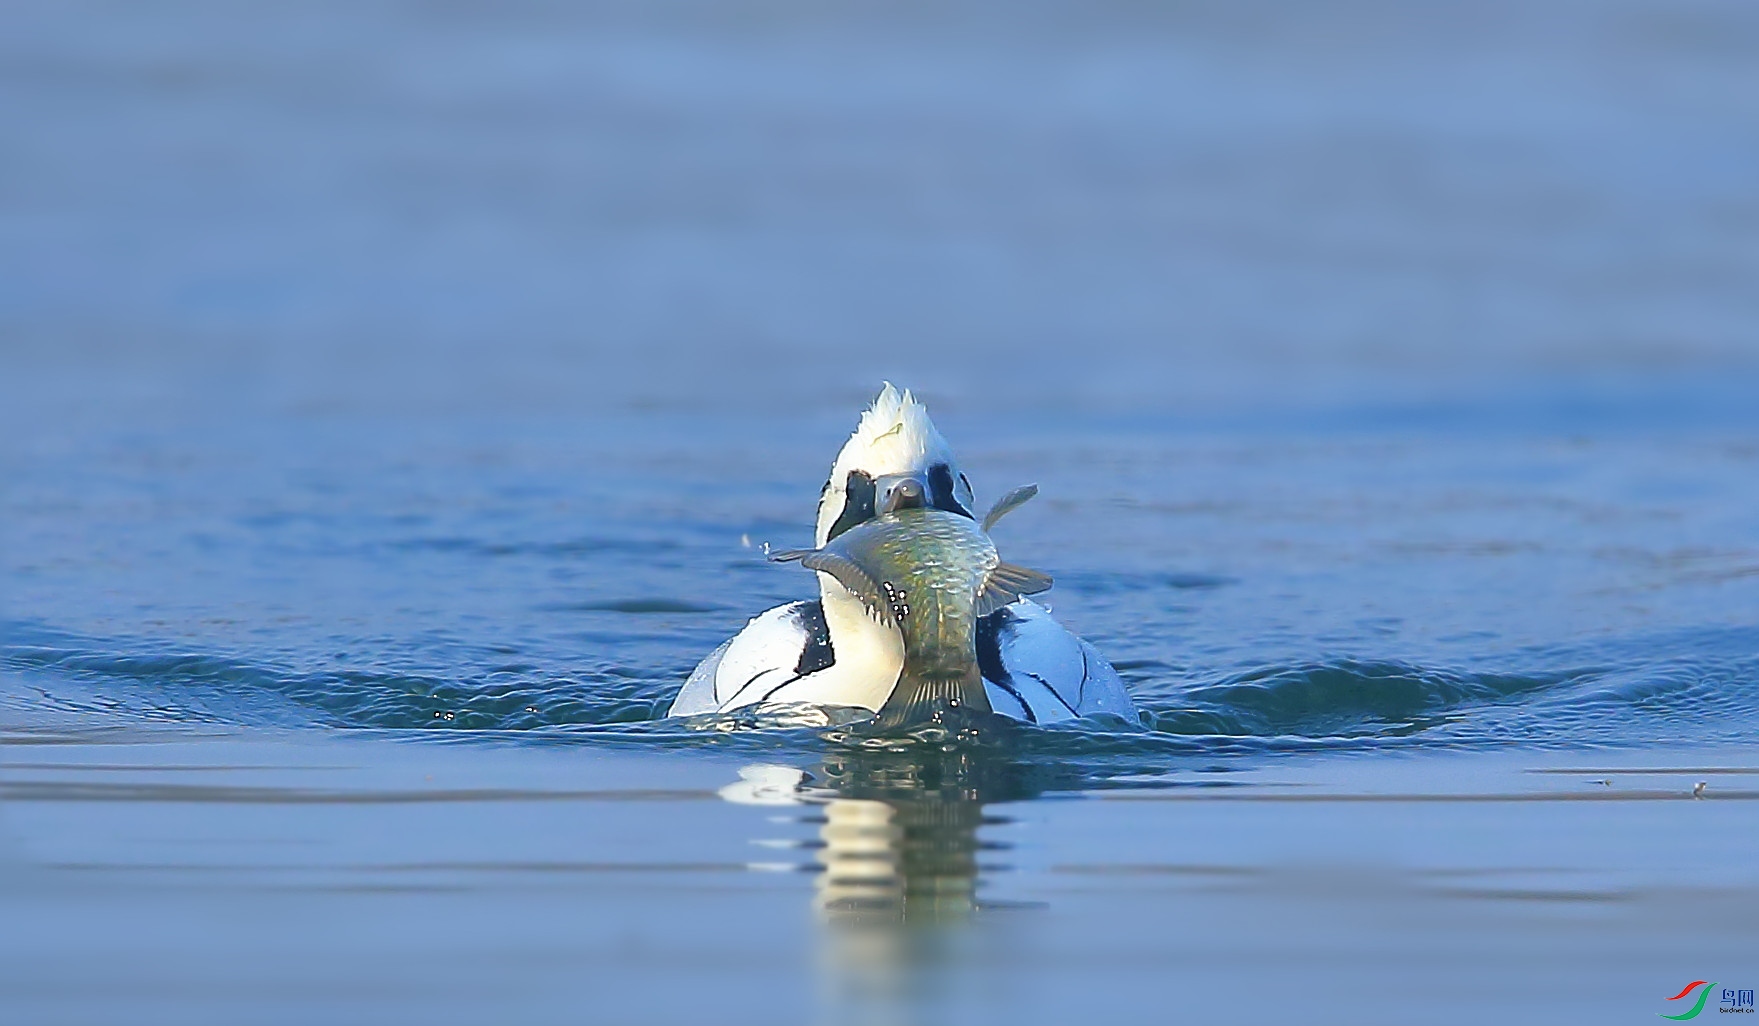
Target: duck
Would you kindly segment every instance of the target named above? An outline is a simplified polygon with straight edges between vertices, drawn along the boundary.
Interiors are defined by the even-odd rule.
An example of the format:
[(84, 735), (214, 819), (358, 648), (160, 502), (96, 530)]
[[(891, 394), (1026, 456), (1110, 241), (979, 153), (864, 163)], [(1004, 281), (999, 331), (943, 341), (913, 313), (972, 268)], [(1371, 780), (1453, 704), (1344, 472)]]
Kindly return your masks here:
[[(697, 664), (670, 706), (667, 716), (689, 717), (781, 706), (853, 707), (879, 713), (898, 683), (906, 652), (899, 629), (872, 617), (861, 599), (829, 573), (817, 572), (819, 598), (786, 603), (761, 613)], [(1139, 713), (1115, 667), (1088, 642), (1065, 629), (1044, 606), (1025, 596), (977, 620), (977, 655), (992, 712), (1039, 726), (1103, 715), (1138, 724)], [(879, 489), (914, 479), (927, 506), (976, 520), (972, 487), (925, 407), (913, 394), (886, 382), (837, 455), (820, 497), (815, 526), (816, 548), (876, 516)]]

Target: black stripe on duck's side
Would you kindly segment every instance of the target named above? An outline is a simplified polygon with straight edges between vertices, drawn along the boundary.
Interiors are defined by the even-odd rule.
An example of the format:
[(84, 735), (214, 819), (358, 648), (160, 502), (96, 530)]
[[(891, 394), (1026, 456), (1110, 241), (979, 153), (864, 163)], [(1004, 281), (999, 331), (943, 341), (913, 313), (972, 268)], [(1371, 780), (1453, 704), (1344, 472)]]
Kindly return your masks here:
[[(995, 713), (1030, 723), (1037, 723), (1036, 717), (1028, 703), (1010, 687), (997, 684), (986, 678), (986, 683), (995, 689), (990, 695), (992, 708)], [(1011, 707), (1017, 707), (1017, 711), (1011, 711)]]
[(1071, 705), (1056, 689), (1051, 682), (1038, 674), (1030, 672), (1024, 672), (1025, 676), (1042, 685), (1052, 698), (1073, 716), (1079, 717), (1079, 713), (1075, 706)]
[[(741, 684), (729, 698), (720, 701), (721, 705), (731, 704), (739, 699), (759, 681), (772, 674), (787, 672), (778, 667), (770, 667), (759, 671)], [(798, 674), (783, 682), (783, 686), (798, 678)]]
[(876, 489), (874, 479), (864, 471), (856, 470), (848, 473), (845, 484), (845, 495), (843, 509), (829, 530), (827, 541), (835, 538), (850, 529), (873, 518), (876, 514)]
[(805, 642), (795, 666), (794, 673), (798, 676), (804, 676), (830, 667), (835, 661), (835, 654), (821, 601), (801, 602), (792, 617), (804, 636)]
[(959, 503), (955, 496), (953, 475), (947, 463), (935, 463), (929, 468), (928, 477), (930, 496), (930, 505), (934, 508), (972, 518), (973, 514)]
[(1013, 682), (1012, 677), (1002, 660), (1000, 648), (1000, 632), (1009, 627), (1013, 615), (1006, 608), (978, 619), (976, 633), (976, 651), (980, 671), (984, 679), (1008, 695), (1020, 705), (1026, 722), (1037, 723), (1037, 718), (1030, 705), (1018, 691)]
[[(1078, 708), (1091, 674), (1087, 653), (1081, 652), (1081, 676), (1076, 703), (1072, 704), (1046, 674), (1050, 670), (1041, 663), (1035, 673), (1031, 662), (1020, 666), (1021, 660), (1032, 660), (1034, 656), (1018, 651), (1014, 651), (1015, 667), (1011, 669), (1005, 660), (1004, 651), (1019, 640), (1019, 631), (1032, 625), (1055, 622), (1024, 618), (1009, 608), (1004, 608), (977, 620), (976, 644), (979, 669), (986, 681), (1016, 700), (1027, 709), (1026, 722), (1038, 723), (1059, 718), (1058, 707), (1075, 717), (1081, 716)], [(1036, 696), (1040, 688), (1046, 694), (1045, 698), (1028, 698), (1028, 694)], [(1060, 637), (1063, 631), (1059, 627), (1055, 629)]]
[(802, 678), (803, 674), (796, 674), (779, 684), (772, 687), (762, 695), (760, 697), (755, 704), (760, 705), (767, 701), (782, 689), (798, 681)]

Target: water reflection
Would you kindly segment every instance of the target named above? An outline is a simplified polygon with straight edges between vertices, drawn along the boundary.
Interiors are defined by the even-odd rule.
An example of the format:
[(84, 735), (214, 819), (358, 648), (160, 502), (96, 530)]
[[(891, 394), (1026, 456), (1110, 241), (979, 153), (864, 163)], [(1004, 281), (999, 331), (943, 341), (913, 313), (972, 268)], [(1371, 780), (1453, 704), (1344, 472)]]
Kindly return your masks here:
[(948, 971), (959, 961), (961, 929), (979, 910), (980, 852), (1005, 850), (1006, 845), (979, 840), (986, 803), (1031, 796), (1015, 768), (968, 752), (859, 750), (831, 752), (809, 768), (754, 766), (741, 771), (741, 781), (720, 792), (731, 801), (796, 805), (811, 810), (799, 820), (816, 825), (816, 838), (801, 845), (812, 850), (817, 870), (812, 906), (822, 926), (817, 963), (821, 1020), (832, 1024), (916, 1022), (929, 1007), (946, 1004), (947, 989), (959, 979)]
[(813, 894), (814, 910), (822, 926), (820, 980), (827, 1022), (915, 1022), (929, 1001), (944, 1011), (954, 991), (970, 985), (971, 975), (952, 971), (967, 959), (968, 931), (959, 928), (997, 907), (982, 899), (985, 877), (1006, 869), (1000, 862), (1009, 844), (980, 834), (981, 827), (1006, 825), (1008, 819), (985, 810), (990, 805), (1033, 798), (1047, 790), (1076, 786), (1068, 772), (1011, 761), (981, 750), (881, 751), (861, 749), (831, 752), (807, 768), (761, 765), (742, 769), (740, 781), (721, 790), (723, 798), (744, 804), (793, 805), (810, 811), (800, 821), (817, 825), (816, 838), (810, 842), (818, 872)]
[(976, 909), (980, 843), (977, 830), (984, 821), (984, 798), (998, 798), (996, 786), (969, 754), (937, 752), (931, 755), (852, 753), (829, 757), (817, 767), (814, 791), (827, 795), (820, 832), (818, 909), (827, 919), (852, 923), (879, 920), (920, 924), (963, 920)]
[(867, 919), (922, 923), (955, 921), (967, 918), (976, 906), (979, 843), (976, 829), (982, 821), (982, 804), (968, 801), (918, 801), (894, 803), (864, 799), (834, 799), (826, 804), (819, 857), (823, 870), (818, 879), (817, 906), (827, 918), (856, 922)]
[(1012, 762), (979, 750), (854, 750), (831, 753), (807, 769), (762, 764), (741, 770), (741, 780), (720, 790), (725, 799), (743, 804), (818, 806), (819, 814), (805, 820), (818, 823), (816, 907), (826, 921), (930, 924), (964, 920), (979, 908), (980, 853), (1006, 851), (1007, 844), (978, 839), (979, 827), (1007, 821), (984, 813), (986, 804), (1035, 798), (1052, 783), (1045, 768)]

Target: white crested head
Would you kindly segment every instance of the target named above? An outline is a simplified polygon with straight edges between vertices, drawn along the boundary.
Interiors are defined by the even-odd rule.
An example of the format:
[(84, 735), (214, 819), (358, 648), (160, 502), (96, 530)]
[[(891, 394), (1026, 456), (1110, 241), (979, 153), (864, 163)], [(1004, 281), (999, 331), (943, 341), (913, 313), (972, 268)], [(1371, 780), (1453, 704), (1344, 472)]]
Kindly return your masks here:
[(971, 489), (956, 464), (950, 448), (933, 424), (925, 407), (907, 390), (901, 392), (888, 381), (868, 410), (863, 412), (857, 427), (836, 458), (820, 501), (815, 539), (820, 547), (831, 538), (834, 527), (844, 529), (874, 516), (874, 480), (895, 475), (912, 475), (921, 479), (930, 504), (971, 515)]

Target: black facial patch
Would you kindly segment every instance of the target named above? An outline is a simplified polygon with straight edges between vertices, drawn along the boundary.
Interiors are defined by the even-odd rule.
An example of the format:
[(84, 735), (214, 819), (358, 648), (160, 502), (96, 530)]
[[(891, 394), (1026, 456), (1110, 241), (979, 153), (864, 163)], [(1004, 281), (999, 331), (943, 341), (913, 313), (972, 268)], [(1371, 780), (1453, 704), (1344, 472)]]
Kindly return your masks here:
[(873, 478), (865, 472), (857, 470), (849, 472), (845, 486), (846, 493), (843, 510), (828, 532), (828, 540), (834, 539), (844, 532), (873, 518), (876, 512), (876, 491)]
[(934, 508), (972, 518), (972, 513), (959, 504), (954, 495), (954, 484), (952, 474), (948, 465), (944, 463), (936, 463), (929, 468), (928, 477), (930, 496), (930, 505)]
[(822, 605), (819, 601), (798, 603), (793, 618), (806, 637), (806, 641), (793, 672), (798, 676), (804, 676), (834, 665), (835, 655)]

